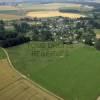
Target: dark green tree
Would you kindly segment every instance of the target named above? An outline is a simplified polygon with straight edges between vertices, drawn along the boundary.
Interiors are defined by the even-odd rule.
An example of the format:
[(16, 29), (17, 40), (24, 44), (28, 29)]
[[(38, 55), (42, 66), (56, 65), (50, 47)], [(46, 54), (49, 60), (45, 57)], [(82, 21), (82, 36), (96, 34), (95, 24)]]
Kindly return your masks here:
[(6, 39), (5, 38), (5, 30), (4, 25), (5, 27), (4, 22), (3, 20), (0, 20), (0, 40)]
[(98, 50), (100, 50), (100, 39), (98, 39), (95, 44), (95, 48)]

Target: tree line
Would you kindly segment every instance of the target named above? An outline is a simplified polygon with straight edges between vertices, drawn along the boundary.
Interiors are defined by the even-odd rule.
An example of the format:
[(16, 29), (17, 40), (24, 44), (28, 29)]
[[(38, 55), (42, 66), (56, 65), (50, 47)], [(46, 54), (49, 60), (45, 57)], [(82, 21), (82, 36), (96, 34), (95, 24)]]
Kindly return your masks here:
[[(23, 33), (26, 31), (25, 28), (26, 27), (25, 25), (23, 29), (22, 26), (23, 25), (20, 25), (16, 26), (18, 25), (14, 23), (14, 29), (12, 30), (6, 30), (5, 27), (5, 22), (2, 20), (0, 20), (0, 46), (5, 47), (5, 48), (10, 47), (24, 43), (30, 41), (30, 38), (29, 37), (25, 37), (25, 35), (21, 34), (20, 33), (20, 32)], [(21, 30), (19, 29), (22, 28)]]

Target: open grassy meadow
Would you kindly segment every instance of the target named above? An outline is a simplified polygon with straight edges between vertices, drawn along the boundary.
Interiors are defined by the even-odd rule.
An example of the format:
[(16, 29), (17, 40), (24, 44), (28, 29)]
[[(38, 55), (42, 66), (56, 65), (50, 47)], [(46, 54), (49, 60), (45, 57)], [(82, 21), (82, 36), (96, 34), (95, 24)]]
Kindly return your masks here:
[(0, 47), (0, 59), (2, 59), (6, 58), (6, 56), (2, 49)]
[[(16, 69), (27, 76), (31, 79), (39, 84), (45, 88), (58, 95), (66, 100), (96, 100), (97, 98), (100, 94), (100, 52), (95, 50), (93, 47), (87, 46), (82, 44), (70, 45), (66, 45), (59, 47), (57, 46), (56, 48), (54, 47), (48, 49), (58, 52), (58, 56), (52, 55), (45, 55), (40, 53), (40, 52), (44, 52), (46, 49), (47, 51), (49, 50), (42, 45), (41, 44), (41, 48), (37, 47), (41, 43), (36, 43), (32, 42), (32, 43), (25, 44), (11, 48), (7, 49), (8, 52), (11, 59)], [(37, 49), (40, 51), (33, 51)], [(61, 51), (63, 52), (59, 52), (57, 51)], [(39, 52), (39, 56), (38, 54)]]
[(27, 79), (20, 74), (12, 68), (11, 64), (8, 62), (7, 57), (2, 49), (0, 47), (0, 100), (50, 100), (48, 99), (53, 100), (59, 100), (57, 99), (59, 98), (54, 95), (46, 91), (45, 91), (34, 83), (28, 79)]

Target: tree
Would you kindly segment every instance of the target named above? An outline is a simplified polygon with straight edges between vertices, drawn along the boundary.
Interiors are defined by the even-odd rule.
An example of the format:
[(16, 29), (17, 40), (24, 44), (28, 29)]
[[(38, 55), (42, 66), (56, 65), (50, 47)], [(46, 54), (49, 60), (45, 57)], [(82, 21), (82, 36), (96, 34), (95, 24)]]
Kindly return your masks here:
[(0, 40), (6, 39), (5, 38), (5, 34), (4, 21), (2, 20), (0, 20)]
[(92, 29), (89, 29), (87, 33), (83, 34), (83, 39), (85, 40), (85, 44), (87, 44), (91, 46), (92, 44), (93, 46), (96, 38), (96, 35)]
[(19, 33), (25, 33), (29, 31), (30, 29), (30, 25), (28, 23), (24, 22), (19, 22), (21, 23), (15, 23), (13, 24), (15, 28), (15, 30)]
[(95, 48), (98, 50), (100, 50), (100, 39), (98, 39), (95, 44)]

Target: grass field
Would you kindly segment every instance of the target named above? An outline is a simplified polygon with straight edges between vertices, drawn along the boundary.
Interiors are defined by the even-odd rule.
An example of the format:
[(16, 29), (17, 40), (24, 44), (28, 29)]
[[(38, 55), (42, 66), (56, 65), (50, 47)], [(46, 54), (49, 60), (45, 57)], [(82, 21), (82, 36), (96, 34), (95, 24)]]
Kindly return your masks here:
[(18, 15), (18, 10), (0, 10), (0, 14), (9, 14), (14, 15)]
[(58, 97), (54, 96), (56, 95), (51, 95), (49, 92), (45, 91), (37, 85), (36, 84), (31, 82), (31, 81), (24, 77), (12, 68), (11, 64), (8, 62), (7, 57), (2, 49), (0, 47), (0, 100), (58, 100)]
[(6, 56), (2, 49), (0, 47), (0, 59), (5, 59), (6, 57)]
[(96, 29), (94, 30), (96, 34), (100, 34), (100, 29)]
[(41, 4), (36, 4), (28, 3), (26, 4), (22, 3), (24, 4), (19, 4), (18, 7), (26, 9), (32, 9), (36, 10), (41, 9), (46, 10), (44, 9), (49, 10), (57, 10), (62, 7), (72, 8), (75, 9), (80, 8), (81, 4), (75, 4), (71, 3), (73, 4), (67, 3), (55, 3)]
[[(100, 97), (100, 52), (95, 50), (94, 48), (87, 46), (83, 46), (85, 45), (81, 44), (70, 46), (65, 46), (65, 53), (66, 55), (62, 57), (58, 56), (35, 56), (33, 55), (32, 57), (32, 48), (29, 44), (25, 44), (19, 46), (7, 49), (8, 52), (12, 61), (15, 66), (15, 68), (38, 83), (42, 86), (60, 96), (66, 100), (96, 100), (99, 95)], [(60, 48), (55, 48), (58, 49)]]

